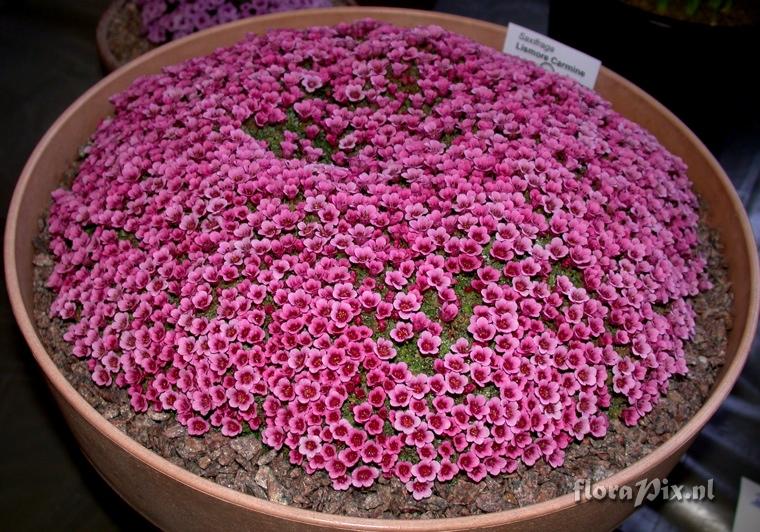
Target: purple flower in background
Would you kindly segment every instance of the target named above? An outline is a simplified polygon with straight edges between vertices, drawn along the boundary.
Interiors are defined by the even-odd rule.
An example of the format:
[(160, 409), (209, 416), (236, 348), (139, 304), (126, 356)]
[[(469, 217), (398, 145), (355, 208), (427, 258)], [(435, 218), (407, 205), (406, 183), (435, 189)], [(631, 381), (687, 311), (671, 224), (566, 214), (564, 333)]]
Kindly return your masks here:
[(238, 10), (235, 6), (230, 3), (226, 3), (219, 7), (217, 12), (218, 22), (223, 23), (231, 22), (239, 18), (239, 14)]
[(221, 24), (252, 16), (298, 9), (328, 7), (332, 5), (331, 0), (253, 0), (249, 1), (239, 0), (134, 0), (140, 10), (143, 29), (147, 39), (155, 45), (170, 41), (217, 24)]

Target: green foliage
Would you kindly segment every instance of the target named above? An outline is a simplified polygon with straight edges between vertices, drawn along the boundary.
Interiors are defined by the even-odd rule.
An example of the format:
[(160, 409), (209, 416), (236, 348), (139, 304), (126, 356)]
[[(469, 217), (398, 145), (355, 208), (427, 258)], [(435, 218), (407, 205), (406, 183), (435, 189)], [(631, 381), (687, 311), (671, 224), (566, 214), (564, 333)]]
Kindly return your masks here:
[(563, 266), (559, 261), (553, 264), (552, 269), (547, 279), (547, 283), (551, 289), (556, 285), (557, 277), (563, 275), (569, 278), (572, 284), (577, 287), (583, 287), (584, 285), (583, 277), (582, 273), (578, 268)]
[[(482, 303), (482, 299), (480, 294), (471, 288), (471, 284), (472, 276), (468, 274), (461, 274), (456, 277), (456, 282), (453, 288), (457, 296), (460, 306), (460, 310), (456, 318), (451, 322), (443, 326), (441, 351), (442, 355), (448, 352), (451, 346), (457, 339), (468, 336), (467, 328), (474, 311), (474, 307)], [(447, 349), (444, 351), (444, 343)]]
[(399, 461), (407, 461), (413, 463), (419, 462), (419, 457), (415, 449), (409, 446), (405, 446), (399, 454)]
[(487, 398), (499, 397), (500, 393), (499, 388), (492, 384), (488, 384), (475, 390), (479, 393)]
[[(437, 356), (424, 356), (420, 353), (418, 348), (414, 339), (411, 339), (404, 342), (400, 345), (396, 344), (397, 355), (394, 360), (398, 362), (405, 362), (411, 371), (416, 374), (421, 373), (428, 375), (434, 375), (433, 362)], [(439, 350), (439, 356), (442, 354)]]
[(618, 418), (621, 414), (623, 409), (628, 406), (628, 402), (624, 396), (614, 393), (613, 392), (612, 397), (608, 411), (608, 415), (611, 419)]

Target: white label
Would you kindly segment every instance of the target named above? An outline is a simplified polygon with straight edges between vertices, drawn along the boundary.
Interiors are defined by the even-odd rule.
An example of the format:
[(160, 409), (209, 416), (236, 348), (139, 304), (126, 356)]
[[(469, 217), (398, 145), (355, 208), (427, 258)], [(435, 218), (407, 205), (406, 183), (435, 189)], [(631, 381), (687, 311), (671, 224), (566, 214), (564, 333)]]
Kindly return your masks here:
[(744, 477), (741, 478), (740, 492), (733, 527), (733, 532), (749, 532), (756, 531), (758, 523), (760, 523), (760, 485)]
[(502, 51), (530, 61), (546, 69), (572, 78), (589, 88), (593, 88), (601, 65), (600, 61), (588, 55), (534, 31), (527, 29), (511, 22), (508, 26), (507, 35)]

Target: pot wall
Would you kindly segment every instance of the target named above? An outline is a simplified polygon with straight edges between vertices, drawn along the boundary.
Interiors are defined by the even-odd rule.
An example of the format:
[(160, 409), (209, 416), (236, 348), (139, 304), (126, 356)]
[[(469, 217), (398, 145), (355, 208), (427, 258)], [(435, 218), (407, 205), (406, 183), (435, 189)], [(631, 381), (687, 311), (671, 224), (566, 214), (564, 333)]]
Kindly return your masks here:
[[(65, 379), (45, 351), (32, 324), (32, 240), (37, 231), (38, 220), (62, 174), (102, 117), (111, 112), (107, 98), (127, 86), (137, 76), (157, 72), (160, 68), (238, 41), (246, 32), (260, 32), (277, 27), (297, 28), (353, 20), (370, 16), (404, 26), (434, 23), (500, 49), (505, 35), (505, 27), (449, 15), (378, 8), (338, 8), (258, 17), (207, 30), (150, 52), (104, 79), (81, 97), (53, 125), (33, 153), (19, 180), (9, 212), (5, 243), (6, 282), (16, 319), (84, 453), (110, 485), (140, 512), (161, 528), (182, 530), (243, 529), (270, 530), (317, 530), (331, 528), (358, 530), (444, 530), (487, 529), (533, 530), (538, 529), (597, 530), (611, 529), (633, 510), (632, 505), (608, 501), (575, 503), (572, 494), (516, 510), (456, 519), (394, 521), (351, 518), (300, 510), (248, 496), (206, 481), (168, 462), (119, 431), (89, 405)], [(601, 70), (596, 89), (611, 102), (618, 111), (649, 129), (670, 151), (684, 158), (697, 191), (708, 202), (710, 223), (722, 234), (734, 287), (734, 329), (730, 332), (727, 361), (709, 400), (686, 426), (650, 455), (603, 482), (608, 485), (632, 485), (642, 478), (665, 477), (728, 393), (744, 364), (753, 337), (758, 313), (758, 264), (752, 233), (743, 208), (722, 169), (695, 136), (670, 113), (642, 91), (607, 69)]]

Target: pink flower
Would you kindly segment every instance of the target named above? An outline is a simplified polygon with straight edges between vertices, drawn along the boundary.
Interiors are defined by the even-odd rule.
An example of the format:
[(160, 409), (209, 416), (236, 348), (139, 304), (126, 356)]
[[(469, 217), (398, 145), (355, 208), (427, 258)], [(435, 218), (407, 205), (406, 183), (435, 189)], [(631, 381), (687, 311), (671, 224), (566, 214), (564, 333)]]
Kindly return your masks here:
[[(381, 338), (377, 340), (375, 347), (375, 352), (379, 358), (385, 360), (392, 359), (396, 354), (396, 349), (394, 348), (392, 343), (387, 340)], [(394, 337), (393, 331), (391, 335), (395, 340), (399, 341), (399, 336), (397, 333)]]
[(423, 331), (420, 336), (417, 342), (417, 345), (420, 351), (424, 355), (434, 355), (438, 353), (441, 342), (440, 337), (432, 335), (429, 331)]
[(421, 460), (421, 461), (411, 467), (411, 472), (417, 481), (424, 482), (433, 482), (440, 470), (440, 463), (430, 460)]
[(413, 313), (420, 309), (421, 305), (421, 301), (413, 294), (409, 293), (409, 294), (398, 293), (394, 299), (393, 306), (398, 311), (400, 316), (405, 319), (410, 318)]
[(378, 471), (375, 467), (361, 466), (354, 469), (351, 474), (351, 485), (357, 488), (363, 488), (370, 487), (378, 476)]
[(475, 339), (481, 342), (486, 342), (492, 339), (496, 333), (496, 328), (489, 322), (487, 318), (473, 316), (468, 327), (468, 331), (472, 334)]
[(430, 497), (432, 494), (433, 482), (425, 482), (417, 480), (411, 480), (405, 484), (406, 488), (411, 493), (415, 500), (421, 500)]
[(187, 425), (187, 430), (189, 435), (194, 436), (199, 436), (205, 434), (210, 429), (210, 425), (206, 420), (199, 416), (195, 416), (188, 420)]
[(559, 388), (559, 383), (552, 381), (541, 383), (537, 387), (536, 395), (541, 403), (548, 404), (556, 403), (561, 398), (558, 392)]
[(391, 338), (397, 342), (401, 343), (413, 336), (413, 329), (410, 323), (403, 322), (398, 322), (390, 334)]
[(333, 304), (330, 314), (331, 318), (337, 326), (342, 327), (346, 325), (353, 317), (353, 309), (348, 303), (335, 301)]

